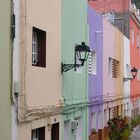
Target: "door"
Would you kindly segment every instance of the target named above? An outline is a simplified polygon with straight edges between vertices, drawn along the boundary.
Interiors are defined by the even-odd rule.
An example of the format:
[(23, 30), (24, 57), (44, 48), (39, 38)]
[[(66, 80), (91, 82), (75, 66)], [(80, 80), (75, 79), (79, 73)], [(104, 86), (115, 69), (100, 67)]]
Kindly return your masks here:
[(59, 140), (59, 123), (55, 123), (57, 124), (52, 124), (51, 133), (51, 140)]

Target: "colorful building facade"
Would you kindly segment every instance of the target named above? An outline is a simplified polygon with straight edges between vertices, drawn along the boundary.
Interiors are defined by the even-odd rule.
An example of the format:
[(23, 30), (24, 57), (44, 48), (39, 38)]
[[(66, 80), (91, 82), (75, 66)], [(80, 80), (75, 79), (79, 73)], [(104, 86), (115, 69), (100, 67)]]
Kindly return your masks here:
[(12, 114), (13, 114), (12, 123), (13, 121), (12, 128), (12, 136), (13, 140), (20, 140), (24, 139), (31, 140), (46, 140), (61, 139), (61, 118), (60, 113), (62, 109), (63, 99), (62, 101), (61, 80), (61, 17), (61, 1), (56, 2), (43, 0), (42, 2), (36, 1), (37, 2), (29, 1), (19, 1), (13, 1), (16, 26), (16, 32), (14, 42), (14, 47), (13, 54), (14, 52), (13, 65), (13, 90), (14, 102)]
[(90, 7), (88, 9), (88, 15), (89, 33), (89, 45), (91, 50), (91, 54), (89, 58), (89, 96), (88, 94), (89, 102), (89, 136), (93, 130), (94, 131), (98, 132), (100, 130), (98, 129), (103, 129), (104, 125), (103, 127), (103, 20), (102, 15), (95, 13), (97, 12)]
[[(138, 12), (134, 4), (130, 5), (129, 0), (123, 0), (110, 1), (111, 8), (109, 8), (109, 1), (97, 0), (99, 1), (91, 1), (81, 0), (80, 3), (76, 0), (59, 0), (54, 2), (47, 0), (37, 1), (17, 0), (13, 0), (12, 3), (8, 1), (1, 2), (0, 6), (2, 11), (0, 15), (0, 31), (1, 35), (0, 40), (1, 45), (0, 50), (1, 59), (0, 64), (1, 69), (0, 74), (1, 79), (0, 82), (0, 139), (11, 140), (89, 140), (95, 140), (93, 139), (103, 140), (107, 138), (108, 125), (108, 121), (114, 117), (119, 115), (123, 117), (134, 118), (139, 115), (140, 103), (140, 42), (140, 25)], [(88, 60), (83, 67), (76, 67), (66, 72), (62, 71), (62, 64), (71, 64), (80, 63), (75, 54), (75, 47), (83, 42), (91, 49)], [(138, 70), (135, 79), (132, 79), (131, 70), (134, 66)], [(117, 18), (121, 15), (125, 19)], [(111, 11), (115, 9), (115, 14)]]
[[(62, 73), (62, 92), (64, 100), (64, 106), (62, 114), (62, 140), (83, 140), (88, 139), (87, 130), (87, 103), (88, 81), (88, 76), (87, 63), (86, 61), (84, 67), (82, 67), (70, 70)], [(63, 0), (62, 7), (62, 63), (65, 64), (74, 64), (75, 60), (75, 55), (74, 57), (75, 51), (74, 53), (76, 44), (81, 44), (81, 42), (85, 42), (87, 45), (87, 31), (88, 33), (87, 26), (87, 1), (85, 0), (80, 1), (80, 3), (76, 0)]]
[[(131, 15), (130, 16), (130, 60), (131, 68), (134, 68), (135, 67), (138, 71), (140, 67), (140, 53), (139, 49), (140, 43), (139, 44), (140, 34), (140, 23), (137, 17), (136, 18), (136, 14), (132, 11)], [(131, 80), (130, 85), (131, 100), (132, 106), (132, 118), (134, 118), (138, 116), (139, 114), (139, 101), (140, 85), (140, 80), (138, 75), (135, 79)]]
[(123, 36), (120, 31), (113, 26), (106, 20), (104, 18), (103, 23), (103, 41), (104, 47), (103, 45), (104, 50), (103, 59), (104, 60), (103, 67), (103, 83), (104, 101), (105, 101), (104, 106), (104, 125), (106, 128), (108, 120), (118, 115), (123, 115), (123, 111), (122, 113), (123, 108), (122, 103), (123, 105), (123, 91), (122, 87), (123, 83), (123, 60), (123, 42), (122, 38)]
[(95, 132), (99, 134), (99, 139), (103, 139), (106, 129), (108, 120), (118, 115), (124, 116), (124, 106), (123, 99), (124, 101), (123, 74), (124, 60), (123, 55), (124, 57), (123, 51), (124, 47), (123, 34), (114, 26), (107, 21), (108, 20), (103, 19), (102, 15), (98, 14), (90, 7), (88, 12), (89, 36), (89, 40), (91, 51), (91, 55), (89, 58), (89, 74), (90, 72), (89, 79), (89, 104), (90, 102), (89, 109), (89, 135)]

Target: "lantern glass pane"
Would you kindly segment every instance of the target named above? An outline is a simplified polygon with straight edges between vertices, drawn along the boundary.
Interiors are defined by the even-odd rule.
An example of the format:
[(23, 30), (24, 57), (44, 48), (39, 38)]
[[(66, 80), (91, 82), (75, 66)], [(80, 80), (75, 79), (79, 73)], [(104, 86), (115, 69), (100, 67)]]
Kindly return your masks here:
[(76, 52), (76, 55), (79, 60), (80, 60), (81, 56), (80, 52)]
[(85, 60), (87, 60), (89, 55), (89, 52), (86, 52), (86, 55)]
[(86, 52), (81, 52), (81, 56), (80, 60), (85, 60), (86, 56)]
[(135, 77), (136, 76), (136, 72), (132, 72), (132, 76)]

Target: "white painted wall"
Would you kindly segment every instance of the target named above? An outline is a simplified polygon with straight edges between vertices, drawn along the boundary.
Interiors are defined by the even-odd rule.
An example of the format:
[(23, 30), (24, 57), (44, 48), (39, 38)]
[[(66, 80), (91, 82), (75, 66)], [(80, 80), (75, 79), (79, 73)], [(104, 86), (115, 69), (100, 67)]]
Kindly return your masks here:
[(70, 121), (65, 121), (64, 124), (64, 140), (67, 140), (65, 139), (70, 140), (71, 140), (71, 136), (70, 138), (71, 134), (71, 128)]
[(21, 1), (17, 0), (13, 0), (13, 8), (14, 8), (13, 10), (15, 14), (16, 18), (15, 19), (15, 26), (16, 24), (15, 33), (15, 39), (13, 41), (13, 69), (12, 67), (13, 71), (13, 97), (14, 103), (12, 107), (12, 140), (17, 140), (17, 120), (16, 107), (17, 103), (16, 105), (16, 99), (14, 93), (14, 83), (19, 83), (19, 2)]
[(80, 117), (77, 119), (78, 123), (78, 124), (76, 132), (76, 140), (82, 140), (82, 133), (80, 133), (84, 131), (81, 129), (85, 126), (82, 126), (82, 117)]
[[(124, 36), (124, 77), (128, 77), (128, 75), (126, 69), (126, 67), (127, 63), (130, 67), (130, 40)], [(130, 80), (126, 82), (124, 82), (124, 95), (126, 96), (130, 96)], [(131, 115), (131, 111), (130, 107), (131, 109), (130, 98), (126, 98), (124, 101), (125, 106), (127, 106), (127, 103), (129, 103), (129, 111), (127, 115), (128, 116), (130, 117)]]

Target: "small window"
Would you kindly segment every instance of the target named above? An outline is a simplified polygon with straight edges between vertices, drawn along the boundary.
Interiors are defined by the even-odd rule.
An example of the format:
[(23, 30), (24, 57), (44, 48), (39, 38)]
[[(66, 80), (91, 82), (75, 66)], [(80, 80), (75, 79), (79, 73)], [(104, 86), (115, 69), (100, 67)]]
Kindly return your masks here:
[(114, 106), (116, 107), (113, 107), (112, 113), (113, 117), (117, 117), (119, 114), (119, 106)]
[(32, 65), (35, 66), (46, 67), (46, 32), (37, 28), (33, 27), (32, 36)]
[(129, 116), (129, 112), (130, 108), (129, 110), (130, 106), (129, 108), (129, 102), (127, 102), (127, 108), (126, 106), (127, 116)]
[(131, 43), (134, 44), (134, 29), (132, 27), (131, 32)]
[(104, 126), (107, 126), (107, 120), (108, 122), (107, 115), (107, 109), (104, 109)]
[(97, 52), (93, 51), (89, 54), (89, 74), (97, 75), (96, 74), (97, 69), (96, 71), (97, 68), (96, 63), (97, 62), (96, 57), (96, 53)]
[(32, 135), (30, 136), (32, 136), (31, 140), (45, 140), (45, 127), (40, 127), (42, 128), (33, 129), (32, 131)]
[(97, 122), (96, 117), (96, 112), (95, 112), (91, 114), (92, 116), (91, 115), (92, 123), (92, 131), (96, 131), (96, 120)]
[(138, 32), (137, 34), (137, 46), (139, 49), (140, 45), (140, 36)]
[(119, 73), (119, 61), (116, 60), (112, 58), (109, 58), (109, 69), (108, 67), (109, 71), (109, 76), (115, 78), (117, 78)]

